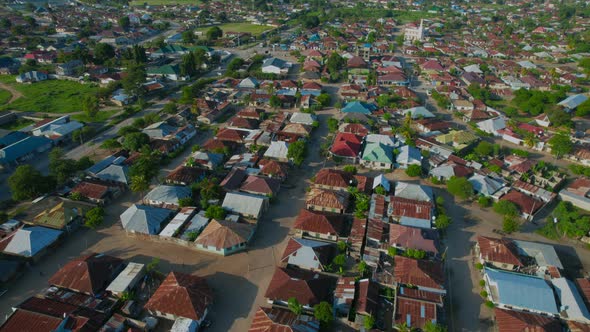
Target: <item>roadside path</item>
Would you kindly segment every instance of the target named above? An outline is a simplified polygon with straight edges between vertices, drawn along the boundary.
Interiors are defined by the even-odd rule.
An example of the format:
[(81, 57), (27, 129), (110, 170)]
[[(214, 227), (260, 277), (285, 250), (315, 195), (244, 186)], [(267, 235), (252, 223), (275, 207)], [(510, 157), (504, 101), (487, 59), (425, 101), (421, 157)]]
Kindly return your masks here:
[(9, 85), (5, 83), (0, 82), (0, 88), (6, 90), (10, 92), (12, 96), (10, 100), (6, 103), (9, 104), (13, 102), (19, 98), (23, 97), (23, 94)]

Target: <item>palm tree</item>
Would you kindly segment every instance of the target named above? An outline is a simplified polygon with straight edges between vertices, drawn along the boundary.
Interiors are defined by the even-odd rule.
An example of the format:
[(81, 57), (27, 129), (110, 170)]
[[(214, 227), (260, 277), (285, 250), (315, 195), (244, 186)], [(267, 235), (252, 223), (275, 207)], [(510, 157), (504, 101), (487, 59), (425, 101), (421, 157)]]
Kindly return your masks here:
[(131, 183), (130, 188), (133, 192), (137, 192), (141, 194), (142, 199), (143, 201), (144, 196), (144, 192), (148, 190), (150, 185), (149, 182), (145, 176), (139, 175), (131, 178)]
[(527, 132), (524, 137), (523, 142), (525, 145), (531, 148), (535, 146), (538, 142), (539, 140), (533, 133), (529, 132)]

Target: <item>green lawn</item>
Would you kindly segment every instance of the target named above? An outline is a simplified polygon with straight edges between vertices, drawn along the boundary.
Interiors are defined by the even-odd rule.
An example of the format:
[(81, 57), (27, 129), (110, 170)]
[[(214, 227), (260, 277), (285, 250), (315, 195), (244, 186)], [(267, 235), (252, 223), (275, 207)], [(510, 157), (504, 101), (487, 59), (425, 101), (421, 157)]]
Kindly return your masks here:
[(82, 84), (72, 81), (52, 80), (29, 84), (19, 84), (15, 82), (9, 84), (22, 93), (23, 97), (19, 98), (9, 105), (0, 106), (0, 110), (7, 109), (11, 109), (21, 111), (27, 111), (51, 113), (68, 113), (81, 111), (82, 100), (86, 96), (91, 95), (96, 93), (98, 88), (89, 84)]
[(91, 118), (86, 114), (84, 113), (76, 114), (71, 116), (71, 118), (78, 121), (87, 123), (98, 122), (104, 122), (106, 121), (119, 112), (121, 111), (119, 110), (103, 110), (98, 112), (98, 113), (95, 117)]
[(12, 96), (12, 95), (9, 91), (2, 89), (0, 89), (0, 105), (4, 105), (5, 104), (9, 101)]
[[(250, 33), (253, 35), (259, 35), (266, 31), (273, 29), (275, 27), (263, 25), (259, 25), (248, 23), (226, 23), (217, 26), (224, 32), (241, 32)], [(197, 31), (206, 31), (213, 26), (208, 26), (206, 27), (202, 27), (197, 29)]]
[(199, 5), (201, 1), (189, 0), (134, 0), (130, 1), (130, 6), (142, 6), (147, 3), (149, 5)]

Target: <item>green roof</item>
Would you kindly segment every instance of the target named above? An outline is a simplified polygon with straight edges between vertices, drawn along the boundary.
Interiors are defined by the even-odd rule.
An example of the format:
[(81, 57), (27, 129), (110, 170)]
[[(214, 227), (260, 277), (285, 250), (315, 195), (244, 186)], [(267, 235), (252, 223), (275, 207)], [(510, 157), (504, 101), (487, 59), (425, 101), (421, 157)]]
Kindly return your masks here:
[(373, 162), (386, 163), (393, 164), (393, 150), (389, 147), (380, 143), (370, 142), (365, 146), (363, 153), (362, 160)]
[(165, 66), (155, 67), (151, 67), (147, 69), (147, 74), (166, 75), (174, 75), (172, 74), (179, 75), (180, 73), (179, 66), (177, 65), (163, 65)]

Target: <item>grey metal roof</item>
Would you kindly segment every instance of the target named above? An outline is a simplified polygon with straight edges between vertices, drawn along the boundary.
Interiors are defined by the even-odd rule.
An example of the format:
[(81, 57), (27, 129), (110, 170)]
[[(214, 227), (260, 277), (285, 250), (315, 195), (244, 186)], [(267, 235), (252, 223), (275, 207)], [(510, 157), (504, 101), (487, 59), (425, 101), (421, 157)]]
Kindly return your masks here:
[(31, 257), (56, 241), (62, 233), (62, 231), (47, 228), (39, 226), (32, 226), (34, 227), (22, 228), (17, 230), (4, 250), (5, 252), (27, 257)]
[(480, 194), (490, 196), (492, 195), (503, 187), (504, 183), (496, 179), (486, 176), (478, 174), (475, 174), (467, 180), (472, 184), (474, 191)]
[(574, 95), (570, 96), (558, 103), (558, 105), (563, 106), (569, 109), (573, 109), (577, 107), (588, 99), (588, 97), (582, 94), (576, 94), (578, 95)]
[(416, 200), (421, 201), (427, 201), (429, 202), (433, 200), (433, 195), (432, 188), (425, 186), (414, 184), (402, 182), (397, 182), (395, 186), (395, 196), (401, 197), (403, 198)]
[(565, 278), (556, 278), (551, 280), (561, 304), (560, 311), (565, 313), (566, 320), (568, 319), (586, 323), (590, 323), (590, 314), (586, 306), (582, 297), (573, 282)]
[(99, 178), (106, 181), (113, 181), (122, 183), (129, 184), (128, 167), (123, 165), (117, 165), (111, 164), (104, 169), (95, 175)]
[(537, 265), (546, 267), (549, 266), (553, 266), (558, 268), (563, 269), (563, 266), (556, 252), (554, 247), (551, 245), (539, 243), (517, 240), (512, 241), (515, 243), (519, 250), (521, 255), (524, 255), (535, 258)]
[(267, 198), (262, 196), (242, 193), (228, 193), (225, 197), (222, 206), (225, 209), (231, 212), (245, 215), (258, 216), (261, 210), (263, 210)]
[(558, 310), (553, 291), (547, 282), (543, 279), (539, 277), (485, 268), (485, 273), (489, 282), (488, 284), (492, 291), (492, 296), (496, 302), (501, 304), (553, 314), (557, 314)]
[(126, 231), (154, 235), (160, 231), (162, 223), (172, 214), (171, 210), (143, 205), (134, 204), (121, 214), (120, 218), (123, 226)]
[(145, 197), (146, 200), (156, 202), (177, 205), (179, 204), (179, 199), (185, 198), (191, 196), (191, 189), (187, 187), (182, 186), (160, 185), (150, 191)]

